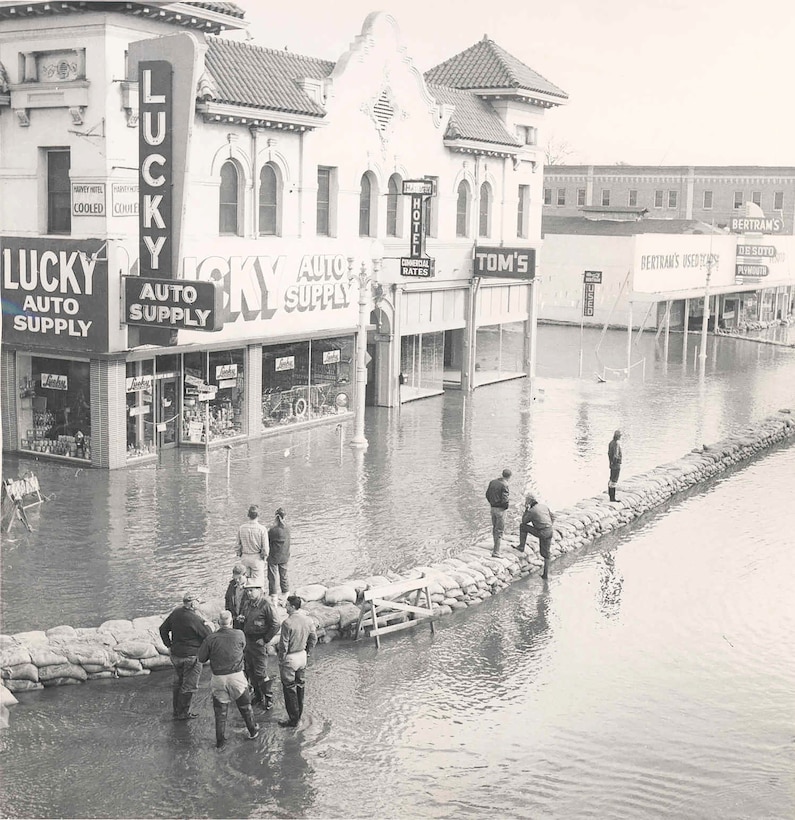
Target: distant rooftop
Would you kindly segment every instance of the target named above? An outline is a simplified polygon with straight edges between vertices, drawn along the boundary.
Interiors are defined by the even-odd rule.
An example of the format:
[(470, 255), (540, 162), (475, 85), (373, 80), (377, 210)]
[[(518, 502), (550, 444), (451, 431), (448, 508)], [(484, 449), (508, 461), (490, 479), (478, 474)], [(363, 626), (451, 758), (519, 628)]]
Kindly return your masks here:
[(578, 216), (568, 216), (542, 215), (542, 237), (546, 235), (584, 235), (607, 236), (632, 236), (640, 234), (725, 234), (726, 231), (699, 220), (677, 219), (601, 220)]

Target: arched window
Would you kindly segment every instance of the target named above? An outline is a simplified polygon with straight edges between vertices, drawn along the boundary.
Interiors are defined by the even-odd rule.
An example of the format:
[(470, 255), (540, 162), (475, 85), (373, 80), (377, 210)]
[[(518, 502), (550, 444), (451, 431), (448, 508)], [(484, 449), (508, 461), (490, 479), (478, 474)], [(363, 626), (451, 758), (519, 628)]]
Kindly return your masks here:
[(393, 174), (388, 181), (387, 206), (386, 221), (387, 219), (386, 232), (387, 236), (392, 237), (396, 237), (400, 235), (399, 214), (400, 194), (400, 178), (397, 174)]
[(458, 187), (457, 203), (456, 208), (456, 237), (466, 237), (468, 234), (469, 210), (469, 187), (467, 181), (461, 181)]
[(492, 199), (491, 188), (488, 183), (482, 183), (480, 190), (479, 213), (479, 236), (486, 237), (490, 236), (491, 199)]
[(260, 173), (259, 206), (259, 235), (278, 235), (280, 226), (281, 203), (279, 179), (276, 170), (271, 163), (264, 165)]
[(372, 229), (374, 223), (373, 192), (373, 188), (370, 175), (366, 173), (361, 177), (360, 192), (359, 215), (359, 236), (371, 236), (375, 234)]
[(236, 165), (231, 161), (226, 161), (221, 168), (220, 202), (219, 213), (219, 232), (223, 235), (238, 235), (239, 190), (239, 177)]

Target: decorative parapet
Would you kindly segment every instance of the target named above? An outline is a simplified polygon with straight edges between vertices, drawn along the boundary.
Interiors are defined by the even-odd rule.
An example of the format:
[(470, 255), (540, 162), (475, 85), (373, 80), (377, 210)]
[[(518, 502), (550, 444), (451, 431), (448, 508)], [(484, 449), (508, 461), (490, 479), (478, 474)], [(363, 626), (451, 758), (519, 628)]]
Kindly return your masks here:
[[(160, 639), (159, 628), (166, 614), (126, 620), (110, 620), (95, 628), (55, 627), (49, 630), (0, 635), (0, 670), (5, 688), (15, 693), (47, 687), (74, 684), (97, 679), (142, 676), (155, 670), (171, 668), (168, 651)], [(620, 501), (611, 504), (605, 493), (584, 500), (571, 507), (556, 511), (551, 558), (582, 548), (606, 534), (623, 527), (677, 495), (753, 457), (780, 442), (795, 437), (795, 419), (789, 409), (744, 428), (715, 443), (694, 450), (677, 460), (621, 482)], [(330, 587), (314, 583), (295, 590), (305, 601), (303, 609), (314, 619), (320, 641), (327, 643), (335, 639), (356, 637), (363, 591), (397, 581), (428, 577), (434, 615), (441, 617), (476, 606), (516, 581), (538, 572), (544, 561), (533, 551), (518, 553), (515, 538), (506, 539), (507, 547), (499, 557), (491, 556), (491, 538), (486, 542), (427, 567), (417, 567), (403, 575), (388, 573)], [(220, 598), (204, 609), (204, 618), (215, 621), (224, 604)], [(399, 612), (386, 616), (389, 622), (409, 616)], [(268, 651), (275, 655), (275, 638)], [(279, 607), (280, 619), (287, 614)]]

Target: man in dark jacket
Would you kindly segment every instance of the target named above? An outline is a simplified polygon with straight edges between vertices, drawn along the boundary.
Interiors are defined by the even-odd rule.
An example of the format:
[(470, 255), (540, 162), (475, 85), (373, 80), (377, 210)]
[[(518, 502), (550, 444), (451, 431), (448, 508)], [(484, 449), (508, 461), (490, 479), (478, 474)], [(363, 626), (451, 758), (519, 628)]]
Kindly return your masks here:
[(170, 657), (174, 670), (172, 689), (173, 718), (181, 721), (198, 716), (189, 710), (193, 695), (197, 690), (203, 664), (197, 658), (199, 648), (206, 637), (213, 631), (195, 611), (200, 599), (193, 593), (184, 593), (182, 606), (173, 610), (160, 626), (159, 631), (164, 644), (170, 649)]
[(493, 548), (492, 555), (496, 557), (500, 554), (501, 539), (505, 529), (507, 511), (509, 507), (509, 490), (508, 481), (513, 473), (507, 468), (502, 471), (501, 476), (492, 480), (487, 487), (486, 496), (491, 508), (491, 515), (493, 538)]
[(610, 443), (608, 448), (608, 452), (610, 475), (608, 485), (609, 500), (616, 503), (616, 488), (621, 468), (622, 460), (622, 450), (620, 442), (621, 436), (621, 430), (616, 430)]
[(267, 568), (269, 592), (274, 606), (278, 601), (279, 590), (286, 597), (289, 588), (288, 583), (287, 567), (290, 556), (290, 531), (284, 520), (286, 516), (284, 509), (280, 507), (276, 510), (274, 523), (267, 531), (269, 550), (267, 560)]
[(232, 614), (233, 620), (233, 626), (238, 629), (242, 630), (245, 617), (246, 595), (245, 591), (246, 577), (247, 570), (245, 565), (239, 563), (234, 565), (232, 572), (232, 578), (227, 588), (225, 595), (225, 608)]
[(224, 748), (228, 709), (230, 701), (235, 702), (248, 730), (250, 740), (258, 736), (259, 729), (254, 719), (248, 683), (243, 672), (244, 654), (246, 640), (242, 631), (233, 628), (233, 615), (226, 609), (219, 616), (219, 630), (206, 637), (198, 651), (198, 660), (203, 663), (209, 660), (212, 672), (211, 687), (213, 706), (215, 717), (216, 747), (220, 749)]
[(544, 566), (542, 576), (543, 580), (547, 578), (550, 558), (550, 548), (554, 533), (553, 526), (555, 518), (548, 506), (539, 502), (533, 493), (527, 493), (525, 499), (526, 505), (520, 527), (520, 541), (518, 549), (525, 552), (527, 535), (531, 534), (539, 539), (539, 551), (544, 560)]
[(262, 703), (267, 711), (273, 706), (272, 682), (267, 673), (267, 646), (280, 629), (275, 611), (260, 585), (249, 579), (246, 588), (248, 600), (243, 629), (246, 638), (245, 663), (250, 682), (255, 693), (252, 703), (257, 704)]
[(303, 713), (306, 668), (308, 655), (317, 643), (317, 637), (314, 621), (301, 610), (302, 600), (299, 596), (293, 595), (287, 597), (286, 605), (288, 616), (282, 623), (279, 643), (277, 649), (285, 705), (289, 719), (278, 723), (284, 727), (296, 727)]

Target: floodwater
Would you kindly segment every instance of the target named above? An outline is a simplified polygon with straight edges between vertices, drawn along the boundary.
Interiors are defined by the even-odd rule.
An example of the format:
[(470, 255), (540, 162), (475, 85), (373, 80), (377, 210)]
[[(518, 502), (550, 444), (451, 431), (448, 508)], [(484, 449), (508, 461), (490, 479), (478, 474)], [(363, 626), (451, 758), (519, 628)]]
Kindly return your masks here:
[[(783, 445), (554, 565), (548, 584), (531, 577), (483, 604), (426, 629), (389, 637), (378, 651), (368, 642), (318, 647), (310, 667), (305, 719), (298, 731), (280, 729), (281, 696), (256, 741), (245, 741), (241, 720), (231, 719), (229, 748), (216, 753), (206, 676), (197, 700), (202, 717), (185, 725), (171, 722), (169, 674), (21, 694), (0, 737), (3, 754), (0, 805), (2, 816), (85, 817), (421, 817), (792, 818), (795, 813), (795, 609), (792, 605), (795, 549), (791, 514), (795, 445)], [(224, 453), (213, 453), (209, 481), (195, 471), (200, 458), (176, 450), (158, 464), (108, 475), (15, 458), (5, 460), (5, 474), (33, 468), (51, 498), (34, 513), (32, 536), (14, 530), (3, 542), (3, 633), (67, 623), (79, 626), (170, 609), (186, 586), (218, 596), (226, 585), (236, 529), (250, 501), (287, 508), (294, 532), (293, 582), (338, 580), (435, 560), (483, 538), (489, 530), (484, 484), (505, 465), (513, 467), (515, 493), (531, 483), (554, 509), (606, 489), (606, 446), (616, 426), (624, 430), (624, 475), (642, 472), (795, 402), (795, 351), (729, 338), (711, 339), (703, 378), (679, 335), (671, 337), (667, 366), (650, 334), (634, 347), (633, 361), (646, 357), (645, 379), (596, 381), (592, 374), (602, 363), (619, 368), (626, 362), (626, 334), (608, 333), (595, 360), (598, 332), (586, 333), (586, 376), (577, 380), (579, 330), (539, 328), (539, 390), (534, 401), (522, 380), (480, 389), (465, 403), (460, 392), (407, 405), (400, 411), (368, 411), (369, 450), (358, 458), (330, 427), (250, 444), (233, 449), (228, 483)]]

